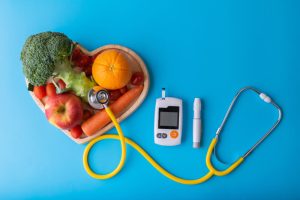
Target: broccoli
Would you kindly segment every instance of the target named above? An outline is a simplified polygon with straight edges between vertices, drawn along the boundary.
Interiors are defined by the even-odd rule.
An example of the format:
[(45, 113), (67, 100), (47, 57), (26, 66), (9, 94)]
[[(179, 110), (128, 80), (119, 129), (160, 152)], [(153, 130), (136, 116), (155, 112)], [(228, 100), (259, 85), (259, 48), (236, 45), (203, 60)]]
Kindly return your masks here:
[(87, 100), (87, 94), (89, 90), (95, 85), (93, 81), (86, 77), (84, 72), (80, 72), (73, 70), (72, 65), (69, 59), (71, 55), (75, 45), (67, 36), (62, 33), (54, 32), (45, 32), (30, 36), (26, 41), (23, 47), (21, 54), (21, 58), (23, 65), (23, 71), (27, 79), (31, 84), (35, 86), (44, 85), (48, 79), (55, 76), (61, 78), (66, 84), (66, 88), (74, 91), (76, 95), (81, 97)]

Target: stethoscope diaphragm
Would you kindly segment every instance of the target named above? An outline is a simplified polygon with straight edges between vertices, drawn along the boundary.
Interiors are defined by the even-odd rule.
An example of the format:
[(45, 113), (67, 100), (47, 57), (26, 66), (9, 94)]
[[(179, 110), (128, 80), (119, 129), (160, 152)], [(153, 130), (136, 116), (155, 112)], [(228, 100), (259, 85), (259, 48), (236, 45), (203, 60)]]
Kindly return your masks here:
[(91, 107), (93, 107), (95, 109), (103, 109), (108, 104), (109, 100), (109, 95), (108, 91), (104, 90), (94, 91), (96, 90), (92, 89), (88, 92), (88, 101)]

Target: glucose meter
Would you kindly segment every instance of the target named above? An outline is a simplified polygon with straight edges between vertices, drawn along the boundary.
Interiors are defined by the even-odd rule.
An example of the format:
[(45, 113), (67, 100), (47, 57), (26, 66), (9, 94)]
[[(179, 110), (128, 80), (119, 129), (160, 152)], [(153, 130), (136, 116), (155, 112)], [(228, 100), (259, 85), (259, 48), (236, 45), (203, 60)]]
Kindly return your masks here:
[(177, 98), (169, 97), (165, 97), (165, 88), (163, 88), (162, 91), (162, 97), (157, 99), (156, 100), (155, 112), (154, 133), (154, 140), (155, 144), (166, 146), (172, 146), (177, 145), (181, 143), (182, 127), (182, 100)]

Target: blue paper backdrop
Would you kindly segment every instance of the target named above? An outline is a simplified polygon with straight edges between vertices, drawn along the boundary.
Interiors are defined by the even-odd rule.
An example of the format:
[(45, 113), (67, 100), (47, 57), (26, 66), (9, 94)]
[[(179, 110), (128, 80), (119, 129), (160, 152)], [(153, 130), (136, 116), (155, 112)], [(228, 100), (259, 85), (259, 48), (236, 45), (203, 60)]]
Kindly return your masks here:
[[(218, 199), (300, 199), (299, 180), (300, 170), (299, 151), (300, 134), (296, 128), (299, 123), (299, 107), (300, 95), (299, 91), (300, 1), (257, 0), (251, 1), (163, 1), (159, 0), (145, 1), (134, 0), (96, 1), (33, 1), (1, 0), (0, 5), (0, 52), (1, 68), (0, 89), (1, 93), (0, 104), (0, 195), (0, 199), (21, 198), (89, 199)], [(193, 186), (182, 185), (171, 181), (162, 176), (143, 159), (138, 153), (129, 147), (126, 165), (120, 174), (110, 180), (101, 181), (93, 179), (83, 170), (82, 155), (85, 145), (77, 145), (48, 122), (26, 91), (20, 58), (20, 52), (23, 44), (29, 35), (48, 30), (63, 32), (90, 50), (106, 44), (120, 44), (133, 49), (145, 60), (151, 76), (151, 85), (148, 96), (140, 108), (131, 116), (122, 123), (125, 134), (140, 144), (158, 161), (169, 170), (179, 176), (192, 179), (202, 176), (207, 172), (205, 165), (205, 153), (236, 91), (243, 86), (252, 85), (271, 95), (283, 108), (284, 118), (278, 129), (233, 173), (225, 177), (214, 177), (204, 184)], [(251, 93), (243, 95), (224, 130), (218, 152), (223, 159), (230, 163), (243, 154), (272, 124), (278, 115), (272, 107), (259, 101), (257, 97)], [(153, 144), (153, 123), (155, 99), (160, 96), (161, 87), (166, 87), (168, 95), (182, 98), (184, 102), (184, 132), (182, 145), (174, 147), (163, 147)], [(117, 165), (120, 154), (119, 142), (106, 141), (96, 145), (91, 154), (91, 166), (98, 172), (109, 172)], [(194, 97), (201, 97), (203, 101), (203, 115), (204, 129), (201, 149), (192, 149), (192, 105)]]

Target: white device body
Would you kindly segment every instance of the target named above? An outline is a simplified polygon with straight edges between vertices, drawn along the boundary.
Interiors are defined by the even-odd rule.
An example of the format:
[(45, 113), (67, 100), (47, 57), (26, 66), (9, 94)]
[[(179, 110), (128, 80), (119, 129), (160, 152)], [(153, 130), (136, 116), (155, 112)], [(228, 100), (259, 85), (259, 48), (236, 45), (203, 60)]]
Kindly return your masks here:
[(166, 146), (170, 146), (179, 145), (181, 142), (182, 130), (182, 100), (177, 98), (169, 97), (163, 97), (156, 100), (154, 126), (154, 140), (155, 144)]
[(194, 110), (193, 127), (193, 148), (200, 148), (201, 140), (202, 130), (201, 113), (201, 102), (200, 98), (195, 98), (194, 101)]

